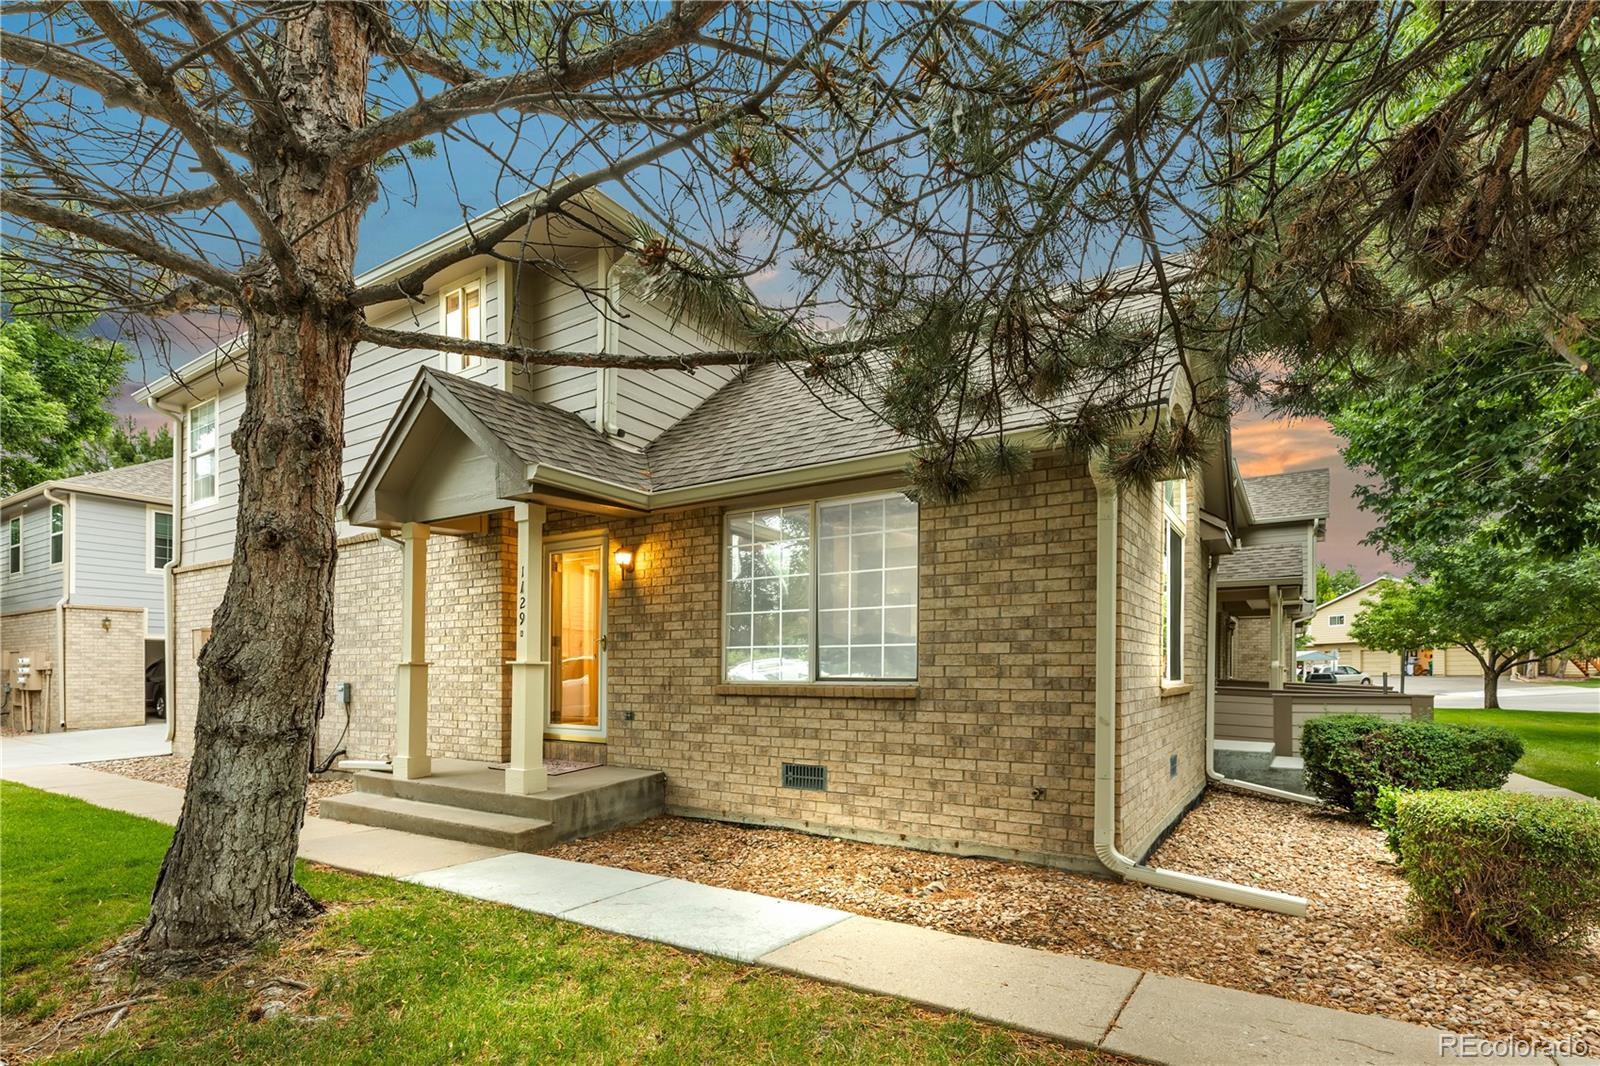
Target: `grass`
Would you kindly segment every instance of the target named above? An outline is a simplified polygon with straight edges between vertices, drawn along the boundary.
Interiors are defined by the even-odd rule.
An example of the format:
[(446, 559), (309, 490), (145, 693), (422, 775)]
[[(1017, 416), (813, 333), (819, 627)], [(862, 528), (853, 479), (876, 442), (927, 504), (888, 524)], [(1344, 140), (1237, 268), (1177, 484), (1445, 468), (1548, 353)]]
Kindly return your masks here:
[(1514, 769), (1519, 773), (1594, 797), (1600, 797), (1600, 714), (1521, 710), (1435, 709), (1435, 721), (1459, 724), (1500, 726), (1518, 735), (1524, 743), (1525, 753)]
[[(330, 910), (312, 929), (283, 945), (266, 945), (250, 963), (213, 978), (172, 983), (108, 1034), (100, 1033), (108, 1014), (94, 1020), (86, 1041), (63, 1052), (57, 1061), (443, 1062), (448, 1061), (706, 1062), (1067, 1063), (1115, 1062), (960, 1017), (927, 1013), (903, 1003), (627, 939), (402, 882), (302, 867), (301, 880)], [(94, 990), (79, 964), (141, 920), (170, 828), (10, 783), (0, 783), (0, 887), (6, 915), (0, 935), (0, 983), (9, 1044), (28, 1045), (70, 1010), (126, 997), (128, 987)], [(291, 1004), (288, 1013), (260, 1017), (266, 977), (304, 981), (311, 992), (275, 991)]]
[(1571, 680), (1563, 680), (1555, 683), (1570, 686), (1588, 688), (1600, 688), (1600, 678), (1587, 678), (1589, 679)]

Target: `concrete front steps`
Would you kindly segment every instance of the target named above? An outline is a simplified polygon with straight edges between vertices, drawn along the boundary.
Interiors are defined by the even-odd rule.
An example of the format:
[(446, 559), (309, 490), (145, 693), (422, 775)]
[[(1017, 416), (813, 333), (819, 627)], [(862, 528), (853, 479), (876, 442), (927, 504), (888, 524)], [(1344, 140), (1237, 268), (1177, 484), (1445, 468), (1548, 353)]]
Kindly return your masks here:
[(412, 781), (395, 779), (390, 772), (367, 770), (355, 774), (355, 792), (322, 801), (322, 818), (407, 832), (512, 851), (534, 852), (569, 838), (590, 835), (641, 821), (662, 812), (665, 795), (664, 773), (617, 766), (598, 766), (550, 777), (548, 791), (535, 795), (510, 795), (504, 791), (504, 772), (463, 760), (434, 759), (432, 776)]

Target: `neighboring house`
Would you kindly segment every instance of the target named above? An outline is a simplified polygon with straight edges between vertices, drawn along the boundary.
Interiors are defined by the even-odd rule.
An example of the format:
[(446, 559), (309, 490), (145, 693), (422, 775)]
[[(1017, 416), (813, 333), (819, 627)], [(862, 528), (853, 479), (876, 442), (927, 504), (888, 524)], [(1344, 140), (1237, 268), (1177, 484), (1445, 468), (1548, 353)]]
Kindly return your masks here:
[(1314, 605), (1317, 544), (1324, 539), (1329, 508), (1329, 470), (1322, 468), (1239, 480), (1245, 508), (1241, 549), (1219, 561), (1217, 579), (1221, 616), (1219, 676), (1225, 679), (1261, 682), (1278, 689), (1294, 675), (1296, 629), (1311, 617)]
[[(164, 656), (165, 603), (163, 571), (174, 551), (174, 516), (171, 504), (172, 460), (157, 461), (40, 483), (0, 502), (0, 532), (7, 551), (0, 573), (0, 658), (8, 688), (18, 688), (7, 700), (13, 726), (47, 731), (142, 724), (145, 719), (145, 668)], [(17, 686), (16, 657), (28, 658), (32, 681)]]
[[(1390, 574), (1381, 576), (1318, 606), (1307, 627), (1308, 649), (1335, 655), (1339, 663), (1355, 667), (1365, 672), (1377, 682), (1383, 673), (1397, 678), (1403, 669), (1402, 656), (1396, 653), (1365, 648), (1350, 638), (1349, 629), (1362, 609), (1380, 597), (1387, 586), (1395, 580)], [(1438, 667), (1440, 657), (1425, 652), (1419, 659), (1423, 664), (1421, 672), (1428, 672), (1428, 662)], [(1459, 655), (1469, 657), (1466, 652), (1457, 649)], [(1473, 660), (1474, 672), (1479, 672), (1477, 665)]]
[[(1017, 422), (1015, 433), (1039, 449), (1030, 471), (949, 504), (916, 504), (901, 493), (912, 447), (847, 395), (823, 394), (784, 367), (686, 373), (533, 367), (360, 345), (354, 356), (346, 401), (343, 516), (335, 592), (335, 642), (316, 754), (388, 761), (395, 782), (423, 781), (459, 760), (504, 766), (505, 793), (545, 795), (545, 756), (664, 773), (666, 808), (680, 813), (1094, 869), (1102, 833), (1129, 856), (1142, 857), (1205, 787), (1213, 594), (1245, 617), (1276, 609), (1280, 629), (1312, 586), (1310, 527), (1283, 552), (1222, 584), (1215, 560), (1291, 521), (1255, 501), (1236, 475), (1225, 435), (1192, 477), (1121, 490)], [(371, 309), (376, 323), (546, 348), (673, 354), (739, 343), (675, 317), (618, 282), (600, 235), (633, 232), (619, 207), (591, 194), (584, 225), (535, 223), (503, 248), (543, 265), (518, 269), (488, 256), (431, 280), (415, 302)], [(238, 487), (237, 460), (228, 443), (245, 403), (237, 346), (214, 352), (149, 385), (139, 396), (176, 419), (182, 485), (171, 663), (177, 752), (192, 749), (199, 655), (229, 575)], [(1139, 418), (1159, 419), (1184, 398), (1171, 374), (1156, 373)], [(361, 285), (396, 275), (467, 232), (463, 228), (364, 274)], [(1112, 771), (1096, 797), (1096, 737)], [(1326, 514), (1326, 478), (1319, 497), (1294, 506)], [(378, 795), (361, 815), (380, 824), (386, 816)]]

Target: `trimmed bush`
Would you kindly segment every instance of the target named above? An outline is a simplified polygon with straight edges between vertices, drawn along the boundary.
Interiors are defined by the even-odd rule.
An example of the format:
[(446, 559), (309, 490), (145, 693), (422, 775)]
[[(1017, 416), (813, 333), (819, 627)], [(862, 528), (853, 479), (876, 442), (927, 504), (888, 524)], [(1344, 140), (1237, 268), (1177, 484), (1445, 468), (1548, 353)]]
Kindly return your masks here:
[(1520, 740), (1509, 731), (1495, 727), (1448, 725), (1422, 721), (1384, 719), (1363, 715), (1330, 715), (1309, 720), (1303, 728), (1300, 749), (1304, 764), (1304, 780), (1313, 795), (1365, 818), (1373, 817), (1379, 788), (1387, 787), (1408, 790), (1450, 789), (1454, 790), (1499, 789), (1524, 751)]
[(1410, 886), (1413, 904), (1424, 924), (1451, 941), (1475, 950), (1539, 952), (1582, 941), (1600, 925), (1600, 804), (1563, 798), (1499, 792), (1434, 790), (1394, 796), (1394, 834), (1398, 838), (1400, 866)]

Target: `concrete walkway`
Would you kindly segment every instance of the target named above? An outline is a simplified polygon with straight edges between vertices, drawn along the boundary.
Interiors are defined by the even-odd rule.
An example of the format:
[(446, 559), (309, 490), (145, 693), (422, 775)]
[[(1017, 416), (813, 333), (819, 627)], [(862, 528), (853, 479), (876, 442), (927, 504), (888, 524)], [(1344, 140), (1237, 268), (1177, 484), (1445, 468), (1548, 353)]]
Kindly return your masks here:
[(15, 768), (137, 758), (170, 754), (171, 749), (166, 737), (166, 722), (153, 721), (144, 725), (118, 728), (77, 730), (43, 734), (23, 734), (0, 738), (0, 767), (6, 773)]
[(1526, 793), (1583, 800), (1595, 803), (1595, 798), (1587, 796), (1581, 793), (1537, 779), (1516, 773), (1512, 773), (1503, 787), (1505, 791)]
[[(1441, 1052), (1441, 1030), (1249, 993), (1062, 954), (980, 940), (801, 903), (652, 875), (310, 818), (302, 832), (300, 854), (310, 860), (358, 873), (385, 875), (613, 932), (758, 965), (1013, 1027), (1066, 1043), (1167, 1066), (1322, 1064), (1408, 1064), (1459, 1061), (1454, 1053)], [(74, 766), (6, 767), (5, 778), (171, 824), (183, 800), (180, 790)], [(1549, 1064), (1591, 1061), (1537, 1056), (1518, 1061)]]

